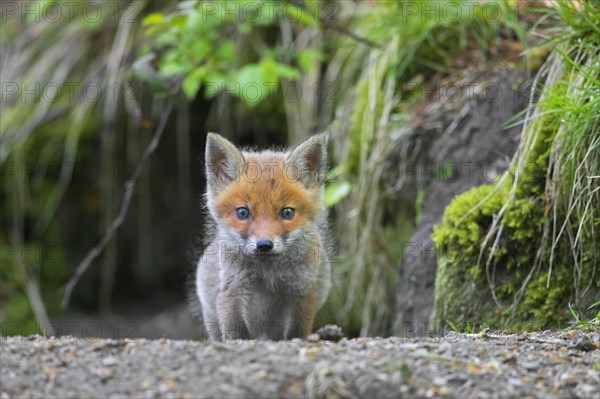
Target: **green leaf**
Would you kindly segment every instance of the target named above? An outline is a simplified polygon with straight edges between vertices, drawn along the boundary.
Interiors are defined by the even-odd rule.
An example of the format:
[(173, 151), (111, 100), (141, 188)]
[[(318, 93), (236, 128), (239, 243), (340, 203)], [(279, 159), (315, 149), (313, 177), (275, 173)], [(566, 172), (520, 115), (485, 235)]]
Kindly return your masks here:
[(188, 99), (193, 100), (195, 97), (207, 73), (206, 67), (199, 67), (191, 73), (183, 80), (182, 84), (182, 88), (184, 92)]
[(600, 306), (600, 300), (599, 300), (587, 308), (589, 310), (593, 308), (593, 307)]
[(188, 13), (185, 23), (185, 29), (191, 31), (195, 31), (200, 30), (203, 28), (206, 18), (203, 14), (195, 10), (193, 10)]
[(230, 62), (236, 61), (237, 57), (237, 50), (236, 46), (234, 42), (230, 40), (225, 40), (219, 47), (215, 55), (216, 58)]
[(300, 75), (299, 71), (297, 69), (285, 64), (277, 63), (276, 68), (276, 72), (278, 77), (293, 80), (299, 79)]
[(227, 80), (225, 76), (221, 72), (210, 69), (204, 79), (204, 85), (205, 89), (204, 94), (205, 94), (205, 98), (210, 99), (214, 97), (221, 92), (223, 88), (225, 88), (227, 84)]
[(144, 27), (156, 25), (160, 24), (164, 22), (164, 14), (160, 13), (152, 13), (148, 15), (143, 19), (142, 24)]
[(181, 15), (176, 15), (170, 19), (169, 24), (170, 25), (175, 28), (184, 28), (187, 22), (187, 16)]
[(192, 56), (195, 60), (199, 62), (203, 60), (206, 55), (211, 51), (213, 44), (208, 41), (204, 40), (197, 40), (189, 47), (189, 51)]
[(266, 58), (260, 63), (264, 80), (264, 81), (273, 82), (278, 82), (278, 65), (276, 61), (271, 58)]
[(214, 29), (212, 28), (222, 25), (223, 21), (222, 15), (219, 11), (224, 7), (222, 5), (211, 3), (209, 4), (201, 4), (197, 13), (190, 13), (190, 18), (193, 20), (188, 23), (192, 26), (200, 30)]
[(252, 107), (256, 105), (266, 97), (268, 93), (266, 82), (263, 71), (263, 66), (260, 64), (248, 64), (241, 68), (238, 72), (234, 81), (229, 83), (229, 89), (241, 98), (248, 106)]
[(180, 64), (171, 62), (166, 62), (168, 63), (162, 63), (159, 68), (159, 74), (164, 75), (162, 76), (177, 75), (186, 72), (186, 69), (181, 66)]
[(293, 4), (289, 4), (288, 6), (283, 9), (286, 14), (285, 18), (290, 21), (295, 22), (299, 22), (307, 26), (314, 27), (317, 23), (317, 17), (309, 12), (309, 11), (302, 8), (298, 6)]
[(351, 189), (350, 183), (346, 181), (342, 181), (344, 182), (330, 184), (330, 185), (326, 187), (325, 192), (325, 202), (327, 207), (331, 207), (335, 205), (350, 193)]

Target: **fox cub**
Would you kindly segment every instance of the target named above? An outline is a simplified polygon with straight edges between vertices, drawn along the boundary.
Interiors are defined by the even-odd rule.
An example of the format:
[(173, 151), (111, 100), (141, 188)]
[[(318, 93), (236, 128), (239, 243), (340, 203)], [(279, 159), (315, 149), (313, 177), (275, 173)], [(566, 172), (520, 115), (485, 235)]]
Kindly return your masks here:
[(276, 340), (307, 337), (310, 333), (316, 313), (325, 301), (331, 285), (328, 236), (327, 213), (324, 201), (324, 183), (326, 171), (326, 137), (322, 135), (313, 136), (290, 152), (263, 151), (259, 152), (240, 151), (229, 141), (217, 134), (208, 133), (206, 147), (207, 207), (213, 222), (210, 242), (198, 262), (196, 281), (196, 290), (202, 309), (205, 332), (212, 340), (241, 339), (259, 339)]

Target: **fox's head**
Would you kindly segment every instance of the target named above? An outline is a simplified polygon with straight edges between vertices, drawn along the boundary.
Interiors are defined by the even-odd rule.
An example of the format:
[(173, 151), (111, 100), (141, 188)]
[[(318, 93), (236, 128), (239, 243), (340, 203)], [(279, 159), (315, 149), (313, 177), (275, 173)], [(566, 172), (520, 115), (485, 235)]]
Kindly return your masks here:
[(309, 246), (308, 241), (315, 239), (320, 216), (325, 210), (323, 188), (327, 166), (326, 159), (326, 135), (313, 136), (290, 152), (276, 152), (272, 151), (252, 152), (240, 151), (229, 141), (217, 134), (209, 133), (207, 137), (206, 152), (207, 203), (210, 213), (217, 222), (220, 234), (226, 236), (228, 249), (235, 245), (236, 252), (259, 256), (279, 254)]

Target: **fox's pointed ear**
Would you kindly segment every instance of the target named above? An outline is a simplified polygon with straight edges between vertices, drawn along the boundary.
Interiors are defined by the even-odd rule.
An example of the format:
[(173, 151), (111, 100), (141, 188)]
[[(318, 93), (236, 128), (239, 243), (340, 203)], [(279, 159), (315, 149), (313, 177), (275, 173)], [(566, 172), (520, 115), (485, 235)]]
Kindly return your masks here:
[(294, 149), (288, 156), (287, 163), (292, 167), (285, 170), (292, 172), (294, 178), (302, 183), (307, 187), (315, 187), (323, 184), (327, 170), (327, 134), (320, 134), (312, 137), (307, 140)]
[(230, 141), (215, 133), (208, 133), (206, 144), (205, 161), (209, 195), (213, 196), (217, 194), (230, 184), (240, 177), (240, 172), (243, 168), (244, 163), (244, 159), (240, 151)]

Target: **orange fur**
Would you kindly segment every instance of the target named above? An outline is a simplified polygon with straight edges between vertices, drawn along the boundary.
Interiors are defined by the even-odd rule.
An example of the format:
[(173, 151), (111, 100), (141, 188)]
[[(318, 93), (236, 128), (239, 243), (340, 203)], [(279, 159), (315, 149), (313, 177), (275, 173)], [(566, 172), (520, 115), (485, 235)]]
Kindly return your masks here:
[[(254, 154), (246, 159), (248, 166), (237, 182), (225, 188), (216, 200), (216, 211), (228, 225), (238, 231), (243, 237), (247, 237), (251, 234), (257, 237), (272, 238), (270, 237), (286, 236), (292, 231), (304, 226), (308, 220), (313, 219), (319, 210), (317, 206), (319, 194), (318, 190), (308, 190), (299, 182), (291, 178), (289, 173), (284, 169), (284, 156), (279, 154), (259, 155)], [(247, 220), (239, 220), (236, 216), (236, 210), (240, 207), (249, 207), (252, 217)], [(295, 209), (295, 214), (293, 220), (285, 220), (280, 217), (280, 211), (287, 206)]]
[(310, 295), (306, 296), (298, 303), (298, 313), (300, 316), (300, 327), (302, 335), (305, 338), (310, 334), (318, 308), (318, 287), (315, 282), (311, 291)]

